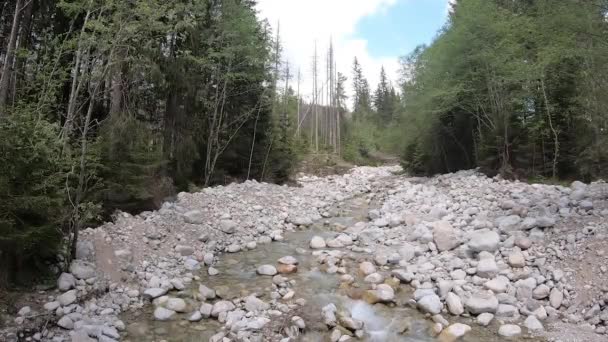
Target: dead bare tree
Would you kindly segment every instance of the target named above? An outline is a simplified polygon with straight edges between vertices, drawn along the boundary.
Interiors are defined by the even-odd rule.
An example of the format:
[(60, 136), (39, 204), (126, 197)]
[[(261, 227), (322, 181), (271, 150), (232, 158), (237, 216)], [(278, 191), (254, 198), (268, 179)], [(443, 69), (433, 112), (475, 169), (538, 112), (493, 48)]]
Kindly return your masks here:
[(76, 52), (74, 65), (72, 73), (72, 81), (67, 111), (66, 119), (62, 128), (60, 135), (64, 142), (64, 145), (67, 144), (68, 138), (73, 128), (78, 98), (85, 78), (81, 75), (87, 71), (82, 70), (82, 61), (88, 59), (91, 45), (91, 41), (85, 44), (85, 36), (86, 28), (92, 13), (91, 3), (90, 2), (78, 40), (78, 46)]
[(9, 40), (2, 69), (2, 73), (0, 76), (0, 117), (6, 115), (6, 106), (10, 82), (14, 60), (15, 51), (21, 16), (21, 12), (23, 9), (23, 0), (17, 0), (16, 3)]

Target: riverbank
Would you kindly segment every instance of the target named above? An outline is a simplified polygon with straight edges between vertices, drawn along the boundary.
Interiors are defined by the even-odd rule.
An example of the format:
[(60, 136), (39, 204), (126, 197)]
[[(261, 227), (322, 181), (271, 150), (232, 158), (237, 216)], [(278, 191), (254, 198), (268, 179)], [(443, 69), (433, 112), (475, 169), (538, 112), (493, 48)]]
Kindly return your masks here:
[[(606, 183), (574, 184), (570, 187), (535, 185), (489, 178), (471, 171), (430, 178), (412, 178), (396, 175), (399, 167), (361, 168), (341, 176), (298, 178), (299, 188), (249, 182), (207, 189), (193, 194), (181, 193), (174, 203), (165, 203), (159, 211), (135, 215), (121, 214), (111, 223), (83, 232), (77, 260), (58, 282), (58, 289), (43, 291), (41, 304), (18, 309), (11, 328), (4, 330), (6, 340), (40, 316), (46, 319), (43, 331), (29, 331), (32, 339), (63, 341), (113, 340), (186, 341), (198, 330), (217, 341), (280, 340), (300, 336), (344, 341), (350, 338), (372, 339), (374, 330), (395, 333), (395, 340), (407, 340), (408, 334), (431, 339), (438, 336), (447, 341), (461, 334), (499, 340), (507, 336), (572, 341), (567, 337), (586, 336), (585, 341), (605, 340), (607, 276), (605, 268), (607, 223)], [(381, 320), (409, 308), (411, 320), (399, 322)], [(155, 334), (141, 334), (143, 322), (167, 322), (151, 329)], [(324, 306), (312, 305), (315, 289), (326, 294)], [(178, 338), (168, 326), (177, 326), (190, 333)], [(426, 315), (428, 325), (416, 323)], [(346, 210), (355, 201), (358, 208)]]

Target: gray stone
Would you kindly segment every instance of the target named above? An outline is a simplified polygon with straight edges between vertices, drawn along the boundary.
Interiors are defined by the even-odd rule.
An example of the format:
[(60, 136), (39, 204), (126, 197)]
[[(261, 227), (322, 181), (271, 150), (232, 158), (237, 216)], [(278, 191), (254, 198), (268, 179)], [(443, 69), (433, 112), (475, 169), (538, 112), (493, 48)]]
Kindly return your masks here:
[(185, 301), (183, 299), (179, 298), (169, 298), (165, 304), (165, 307), (170, 310), (177, 312), (183, 313), (187, 311), (187, 305)]
[(369, 290), (365, 292), (364, 297), (368, 303), (373, 304), (381, 302), (382, 303), (386, 303), (394, 301), (395, 296), (393, 288), (386, 284), (378, 284), (375, 290)]
[(93, 243), (89, 241), (84, 240), (80, 240), (77, 242), (76, 249), (76, 259), (90, 261), (94, 261), (95, 259), (95, 251)]
[(188, 270), (192, 271), (201, 269), (200, 268), (200, 265), (198, 261), (194, 259), (190, 258), (187, 258), (184, 263), (184, 267)]
[(373, 273), (371, 274), (370, 274), (364, 278), (364, 282), (374, 284), (378, 284), (383, 282), (384, 281), (384, 277), (381, 274), (377, 273)]
[(180, 254), (182, 256), (189, 256), (193, 254), (194, 254), (194, 248), (190, 246), (181, 245), (177, 245), (175, 248), (176, 252)]
[(506, 292), (510, 283), (509, 279), (503, 276), (497, 276), (497, 277), (484, 283), (484, 287), (494, 292), (495, 293), (502, 293)]
[(154, 311), (154, 318), (159, 321), (167, 321), (171, 319), (176, 313), (177, 312), (158, 306)]
[(411, 261), (415, 256), (416, 255), (415, 248), (412, 244), (406, 242), (399, 248), (398, 253), (401, 257), (402, 261), (407, 262)]
[(180, 291), (185, 289), (185, 286), (182, 280), (178, 279), (171, 279), (170, 282), (174, 289)]
[(23, 306), (18, 312), (18, 316), (24, 316), (29, 315), (32, 311), (30, 307), (28, 306)]
[(98, 340), (90, 337), (89, 336), (86, 331), (73, 331), (71, 334), (71, 342), (98, 342)]
[(515, 251), (510, 254), (508, 258), (508, 262), (511, 267), (517, 268), (521, 268), (525, 267), (526, 263), (524, 255), (520, 252), (519, 251)]
[(213, 309), (213, 305), (208, 303), (203, 303), (200, 308), (199, 311), (201, 314), (203, 318), (207, 318), (211, 317), (211, 314)]
[(423, 297), (417, 301), (417, 305), (420, 310), (426, 313), (434, 314), (438, 314), (442, 311), (443, 305), (440, 299), (437, 295), (433, 294), (429, 295)]
[(497, 309), (499, 304), (497, 298), (490, 292), (481, 292), (473, 295), (467, 299), (465, 303), (465, 307), (470, 313), (475, 315), (483, 313), (495, 313)]
[(72, 274), (68, 273), (62, 273), (58, 279), (57, 284), (57, 286), (60, 291), (67, 291), (75, 287), (76, 285), (76, 280), (74, 276)]
[(499, 304), (498, 308), (497, 308), (495, 316), (501, 318), (514, 318), (519, 316), (519, 312), (518, 308), (512, 305), (506, 304)]
[(359, 265), (359, 271), (362, 275), (366, 276), (376, 272), (376, 268), (371, 262), (365, 261)]
[(74, 260), (70, 265), (70, 273), (78, 279), (82, 279), (85, 280), (96, 276), (96, 272), (93, 264), (84, 261), (78, 260)]
[(579, 203), (579, 207), (584, 210), (590, 210), (594, 209), (594, 205), (592, 201), (586, 200), (584, 200)]
[(309, 226), (313, 224), (313, 222), (311, 218), (302, 216), (297, 216), (293, 217), (290, 217), (289, 220), (292, 224), (299, 226)]
[(236, 231), (237, 227), (237, 223), (231, 220), (221, 220), (220, 223), (220, 230), (225, 233), (228, 234), (234, 234)]
[(493, 319), (494, 319), (494, 315), (490, 313), (483, 313), (479, 315), (478, 315), (476, 320), (479, 325), (484, 326), (488, 326)]
[(468, 244), (469, 248), (475, 252), (487, 251), (488, 252), (494, 252), (499, 249), (500, 241), (500, 236), (496, 232), (484, 229), (473, 232), (470, 236)]
[(235, 243), (231, 244), (225, 250), (229, 253), (236, 253), (240, 251), (241, 251), (241, 246)]
[(552, 217), (548, 216), (542, 216), (536, 218), (537, 222), (537, 226), (541, 228), (546, 228), (553, 227), (556, 223), (556, 219)]
[(244, 305), (246, 310), (250, 312), (255, 312), (262, 311), (270, 309), (270, 305), (267, 303), (259, 299), (254, 296), (248, 296), (245, 301)]
[(550, 299), (549, 299), (551, 307), (556, 308), (554, 309), (559, 309), (561, 306), (564, 298), (563, 291), (560, 290), (554, 287), (551, 291), (550, 295)]
[(451, 226), (449, 222), (443, 221), (438, 221), (433, 224), (434, 227), (433, 232), (433, 236), (435, 244), (440, 252), (452, 250), (460, 245), (460, 241), (456, 235), (455, 229)]
[(539, 300), (547, 298), (550, 294), (551, 289), (546, 285), (545, 284), (541, 284), (533, 290), (533, 298)]
[(500, 217), (496, 219), (496, 224), (500, 230), (500, 231), (505, 232), (509, 232), (516, 231), (521, 229), (521, 221), (522, 221), (521, 217), (520, 217), (516, 215), (509, 215), (511, 216), (506, 216)]
[(200, 311), (195, 311), (188, 317), (188, 321), (193, 322), (197, 322), (202, 320), (203, 318), (203, 317)]
[(43, 307), (44, 307), (45, 310), (49, 311), (53, 311), (60, 307), (62, 305), (57, 301), (53, 301), (51, 302), (45, 303)]
[(167, 294), (168, 290), (163, 288), (149, 288), (144, 291), (144, 297), (148, 298), (149, 299), (154, 299), (162, 296), (166, 294)]
[(72, 319), (67, 315), (65, 315), (58, 320), (57, 325), (62, 328), (68, 330), (70, 330), (74, 329), (74, 323)]
[(463, 314), (464, 312), (464, 308), (461, 300), (459, 296), (451, 292), (446, 295), (446, 299), (445, 299), (448, 309), (449, 312), (453, 315), (458, 316)]
[(77, 291), (75, 290), (70, 290), (57, 297), (57, 301), (62, 305), (60, 306), (67, 306), (77, 301), (77, 295), (76, 297)]
[(200, 224), (204, 223), (205, 219), (204, 216), (201, 211), (197, 210), (191, 210), (193, 211), (189, 211), (184, 214), (183, 215), (184, 220), (186, 223), (195, 224)]
[(337, 321), (336, 314), (337, 309), (335, 305), (331, 303), (322, 308), (321, 311), (323, 322), (328, 326), (333, 327), (337, 325)]
[(496, 276), (499, 270), (494, 259), (492, 258), (493, 259), (486, 258), (488, 259), (483, 259), (478, 262), (477, 268), (477, 272), (476, 272), (479, 277), (486, 278), (490, 279)]
[(460, 323), (456, 323), (449, 326), (442, 331), (439, 337), (439, 341), (444, 341), (444, 342), (461, 340), (467, 333), (471, 331), (472, 328), (470, 326)]
[(274, 266), (270, 265), (261, 265), (263, 266), (259, 266), (256, 271), (258, 275), (273, 276), (277, 274), (277, 270)]
[(542, 324), (536, 316), (532, 315), (531, 314), (524, 322), (524, 326), (530, 331), (543, 331), (544, 329)]
[(515, 337), (521, 335), (522, 331), (520, 327), (517, 325), (507, 324), (500, 326), (498, 333), (500, 336), (507, 337)]
[(216, 297), (216, 293), (215, 290), (211, 289), (206, 286), (202, 284), (200, 285), (199, 286), (199, 292), (202, 298), (206, 300), (210, 300), (215, 298)]
[(310, 244), (310, 248), (313, 249), (322, 249), (327, 247), (327, 245), (325, 241), (322, 237), (318, 236), (315, 236), (311, 239)]
[(278, 260), (278, 263), (288, 265), (296, 265), (298, 264), (298, 260), (295, 257), (291, 256), (284, 256)]
[(236, 308), (234, 304), (232, 302), (228, 301), (219, 301), (214, 304), (211, 312), (211, 316), (216, 317), (225, 312), (231, 311), (235, 309)]
[(410, 283), (415, 277), (415, 276), (412, 272), (408, 272), (404, 270), (398, 269), (397, 270), (393, 270), (390, 274), (401, 281), (401, 282), (406, 283)]

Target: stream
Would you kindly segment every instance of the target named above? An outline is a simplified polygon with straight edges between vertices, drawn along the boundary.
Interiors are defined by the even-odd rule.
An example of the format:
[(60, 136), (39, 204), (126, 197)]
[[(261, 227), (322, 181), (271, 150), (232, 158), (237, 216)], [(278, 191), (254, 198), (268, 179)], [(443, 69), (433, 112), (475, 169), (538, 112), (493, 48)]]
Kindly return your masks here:
[[(284, 240), (267, 244), (258, 244), (256, 249), (234, 254), (224, 254), (214, 267), (220, 271), (218, 275), (210, 276), (203, 270), (199, 271), (200, 281), (192, 282), (191, 287), (175, 295), (187, 300), (194, 298), (201, 283), (215, 290), (224, 300), (255, 294), (266, 303), (272, 300), (269, 295), (273, 290), (272, 277), (256, 275), (257, 267), (265, 264), (276, 265), (279, 258), (289, 255), (296, 257), (299, 262), (297, 273), (285, 275), (293, 283), (294, 299), (303, 298), (307, 303), (295, 313), (284, 314), (287, 318), (277, 317), (270, 325), (276, 328), (281, 319), (287, 319), (295, 314), (303, 318), (306, 323), (306, 328), (297, 341), (329, 341), (330, 331), (322, 321), (321, 308), (332, 302), (339, 308), (349, 310), (352, 317), (364, 323), (365, 336), (357, 340), (374, 342), (411, 341), (437, 341), (432, 332), (433, 321), (407, 303), (414, 293), (410, 286), (402, 284), (396, 292), (395, 304), (388, 305), (380, 304), (371, 305), (353, 296), (353, 288), (340, 283), (340, 274), (328, 274), (307, 246), (314, 235), (331, 238), (337, 234), (332, 229), (351, 226), (360, 221), (367, 221), (368, 211), (377, 204), (362, 195), (332, 208), (330, 218), (321, 220), (310, 227), (293, 232), (285, 232)], [(223, 324), (211, 318), (196, 322), (188, 322), (188, 314), (182, 314), (172, 321), (157, 321), (152, 317), (153, 305), (148, 305), (144, 311), (126, 313), (123, 318), (127, 324), (127, 335), (124, 341), (137, 342), (182, 342), (207, 341), (223, 328)], [(466, 317), (457, 320), (474, 328), (462, 341), (481, 342), (503, 341), (500, 337), (491, 332), (496, 330), (481, 327)], [(347, 268), (356, 279), (354, 284), (360, 284), (361, 289), (367, 288), (361, 277), (352, 273), (358, 266), (358, 260), (369, 259), (369, 254), (353, 252), (345, 248), (340, 250), (353, 256)], [(403, 334), (398, 334), (396, 326), (405, 320), (410, 328)], [(443, 316), (453, 323), (454, 317)], [(519, 340), (533, 340), (520, 337)]]

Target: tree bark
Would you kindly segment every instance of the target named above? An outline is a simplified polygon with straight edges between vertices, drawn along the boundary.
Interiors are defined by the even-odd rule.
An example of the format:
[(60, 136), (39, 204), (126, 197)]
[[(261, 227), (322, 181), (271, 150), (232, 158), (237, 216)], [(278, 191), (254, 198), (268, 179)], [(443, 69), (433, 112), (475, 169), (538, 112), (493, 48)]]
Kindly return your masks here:
[[(34, 0), (31, 0), (26, 4), (21, 21), (21, 29), (19, 33), (19, 38), (18, 49), (25, 49), (29, 48), (30, 39), (32, 26), (32, 21)], [(15, 63), (14, 77), (15, 81), (13, 85), (13, 96), (12, 94), (13, 102), (16, 97), (17, 92), (21, 85), (26, 79), (25, 70), (26, 65), (27, 57), (18, 57)]]
[(83, 48), (82, 43), (86, 27), (92, 11), (89, 9), (85, 17), (82, 29), (81, 30), (75, 59), (74, 72), (70, 93), (67, 116), (61, 134), (65, 142), (67, 142), (68, 138), (71, 133), (75, 116), (76, 105), (82, 82), (83, 81), (79, 81), (80, 71), (82, 59)]
[(23, 0), (17, 0), (16, 3), (11, 31), (1, 75), (0, 78), (0, 117), (5, 116), (6, 114), (6, 105), (12, 68), (14, 58), (14, 54), (17, 38), (17, 34), (19, 30), (20, 18), (21, 18), (20, 14), (23, 4)]

